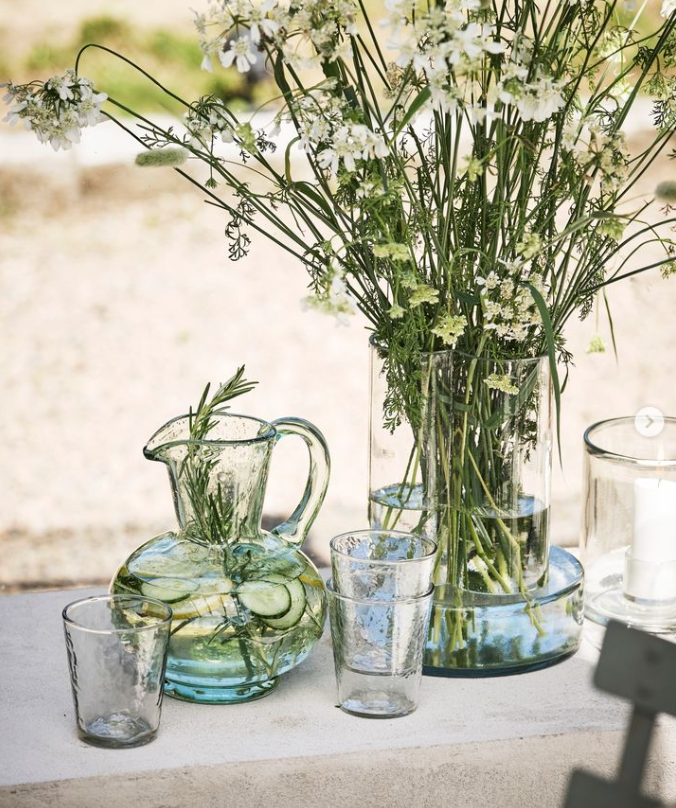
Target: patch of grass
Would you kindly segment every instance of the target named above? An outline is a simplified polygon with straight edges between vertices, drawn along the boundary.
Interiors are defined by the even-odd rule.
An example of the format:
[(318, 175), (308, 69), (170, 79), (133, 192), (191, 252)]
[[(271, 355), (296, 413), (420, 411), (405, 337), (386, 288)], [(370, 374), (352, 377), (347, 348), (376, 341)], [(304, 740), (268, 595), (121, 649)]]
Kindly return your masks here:
[(18, 211), (18, 206), (14, 200), (5, 198), (0, 198), (0, 220), (8, 220), (14, 217)]
[(202, 59), (202, 54), (196, 38), (191, 39), (166, 29), (159, 29), (150, 33), (147, 40), (148, 52), (159, 61), (165, 63), (170, 63), (176, 60), (181, 63), (199, 70)]
[(73, 58), (72, 51), (69, 47), (54, 45), (50, 43), (45, 42), (34, 45), (27, 55), (25, 62), (25, 71), (43, 74), (49, 71), (55, 71), (63, 69), (63, 66), (71, 63)]
[(130, 39), (131, 35), (131, 28), (127, 22), (118, 18), (108, 15), (102, 15), (86, 19), (81, 23), (79, 34), (79, 44), (81, 46), (90, 42), (96, 42), (109, 45), (118, 44), (122, 44)]
[[(268, 98), (271, 91), (269, 82), (252, 82), (234, 69), (207, 73), (200, 69), (202, 58), (196, 35), (186, 34), (163, 28), (151, 30), (135, 29), (122, 19), (106, 14), (85, 19), (71, 43), (56, 45), (47, 41), (36, 44), (29, 53), (20, 69), (21, 77), (44, 78), (74, 64), (77, 52), (86, 44), (94, 43), (106, 46), (125, 55), (186, 101), (191, 102), (203, 95), (212, 94), (226, 102), (259, 102)], [(140, 113), (156, 110), (179, 114), (185, 111), (182, 105), (166, 96), (146, 78), (132, 67), (110, 54), (92, 49), (86, 53), (81, 64), (81, 71), (93, 80), (97, 88), (116, 100)]]

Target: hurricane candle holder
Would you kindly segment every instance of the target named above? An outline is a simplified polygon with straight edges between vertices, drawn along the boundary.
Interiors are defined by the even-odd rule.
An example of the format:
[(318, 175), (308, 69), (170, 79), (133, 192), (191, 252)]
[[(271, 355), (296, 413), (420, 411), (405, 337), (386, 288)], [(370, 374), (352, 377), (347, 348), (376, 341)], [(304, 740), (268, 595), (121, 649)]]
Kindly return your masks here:
[(581, 556), (586, 569), (586, 617), (603, 626), (611, 619), (655, 633), (676, 633), (676, 417), (643, 424), (640, 418), (625, 417), (595, 423), (585, 432), (585, 491), (581, 540)]

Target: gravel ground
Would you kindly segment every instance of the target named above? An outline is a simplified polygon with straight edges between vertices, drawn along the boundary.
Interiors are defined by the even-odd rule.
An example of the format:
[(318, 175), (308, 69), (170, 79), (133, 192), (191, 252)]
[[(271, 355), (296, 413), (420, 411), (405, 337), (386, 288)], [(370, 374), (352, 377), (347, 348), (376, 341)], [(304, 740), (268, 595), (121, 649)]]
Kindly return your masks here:
[[(306, 275), (291, 257), (257, 239), (249, 259), (234, 264), (228, 261), (222, 217), (176, 176), (159, 172), (140, 173), (127, 165), (92, 165), (86, 154), (34, 161), (21, 136), (14, 140), (5, 130), (0, 136), (0, 385), (0, 430), (3, 452), (0, 467), (0, 588), (108, 580), (118, 563), (139, 543), (173, 524), (170, 493), (164, 473), (140, 455), (144, 442), (158, 426), (196, 401), (206, 381), (220, 381), (242, 362), (261, 386), (240, 405), (245, 411), (269, 419), (285, 415), (304, 416), (323, 429), (333, 453), (333, 476), (326, 502), (309, 545), (323, 559), (332, 533), (365, 524), (367, 448), (368, 366), (364, 323), (357, 317), (347, 329), (316, 313), (301, 313), (299, 301), (306, 292)], [(563, 438), (564, 470), (554, 469), (553, 537), (560, 543), (576, 542), (580, 512), (582, 432), (593, 420), (633, 413), (649, 404), (675, 415), (674, 389), (676, 334), (673, 315), (676, 286), (655, 272), (614, 287), (609, 292), (619, 343), (619, 364), (611, 354), (587, 355), (584, 350), (597, 327), (607, 334), (604, 321), (573, 322), (567, 338), (577, 361), (564, 397)], [(306, 472), (304, 449), (287, 440), (278, 447), (266, 506), (269, 514), (288, 515), (299, 498)], [(667, 162), (646, 179), (646, 190), (671, 171)]]

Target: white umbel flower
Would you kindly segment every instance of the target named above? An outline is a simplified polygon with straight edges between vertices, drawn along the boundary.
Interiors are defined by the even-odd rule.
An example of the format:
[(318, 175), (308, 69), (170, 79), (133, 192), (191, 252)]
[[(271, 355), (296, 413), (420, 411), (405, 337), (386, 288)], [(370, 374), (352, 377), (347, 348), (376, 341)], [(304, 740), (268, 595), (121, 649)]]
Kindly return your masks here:
[(268, 16), (277, 6), (276, 0), (266, 0), (261, 5), (252, 7), (248, 14), (246, 21), (249, 27), (251, 39), (254, 44), (259, 44), (262, 35), (272, 38), (280, 27), (279, 23)]
[(357, 168), (357, 160), (383, 158), (387, 157), (389, 152), (384, 138), (371, 130), (363, 124), (346, 124), (338, 128), (331, 140), (331, 144), (319, 152), (317, 156), (318, 162), (321, 168), (328, 171), (332, 174), (337, 174), (341, 161), (345, 169), (349, 172), (354, 172)]
[(25, 128), (34, 132), (40, 142), (50, 144), (55, 151), (67, 150), (75, 143), (79, 143), (82, 130), (106, 120), (100, 108), (107, 98), (106, 94), (94, 92), (93, 85), (87, 78), (77, 76), (74, 71), (68, 70), (64, 75), (50, 78), (44, 84), (16, 85), (8, 82), (0, 86), (8, 88), (4, 100), (12, 105), (4, 120), (12, 125), (22, 122)]
[(522, 90), (513, 101), (519, 111), (523, 121), (534, 121), (540, 123), (548, 120), (557, 112), (565, 106), (565, 99), (558, 84), (549, 78), (542, 77), (534, 83), (523, 86)]
[(251, 39), (247, 36), (242, 36), (237, 39), (230, 42), (230, 46), (228, 50), (219, 52), (219, 59), (224, 68), (232, 67), (233, 62), (240, 73), (245, 73), (249, 71), (257, 59), (256, 55), (251, 49)]

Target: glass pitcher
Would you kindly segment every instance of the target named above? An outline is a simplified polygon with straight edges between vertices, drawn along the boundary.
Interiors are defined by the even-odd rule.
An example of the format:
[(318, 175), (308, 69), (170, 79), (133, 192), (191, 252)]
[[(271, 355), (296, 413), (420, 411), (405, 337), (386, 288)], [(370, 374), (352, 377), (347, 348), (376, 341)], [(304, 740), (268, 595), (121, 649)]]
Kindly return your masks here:
[[(330, 463), (326, 441), (315, 427), (302, 419), (280, 419), (270, 423), (248, 416), (221, 413), (213, 417), (205, 440), (190, 440), (190, 416), (177, 417), (158, 430), (144, 449), (145, 457), (167, 464), (180, 531), (163, 534), (140, 546), (119, 569), (110, 587), (113, 593), (136, 593), (164, 601), (174, 610), (164, 690), (171, 696), (198, 703), (234, 703), (262, 697), (276, 687), (279, 676), (302, 662), (323, 632), (326, 610), (325, 587), (315, 567), (300, 548), (322, 504), (328, 486)], [(299, 435), (307, 445), (310, 458), (309, 477), (300, 503), (289, 519), (268, 533), (260, 527), (272, 448), (283, 435)]]

